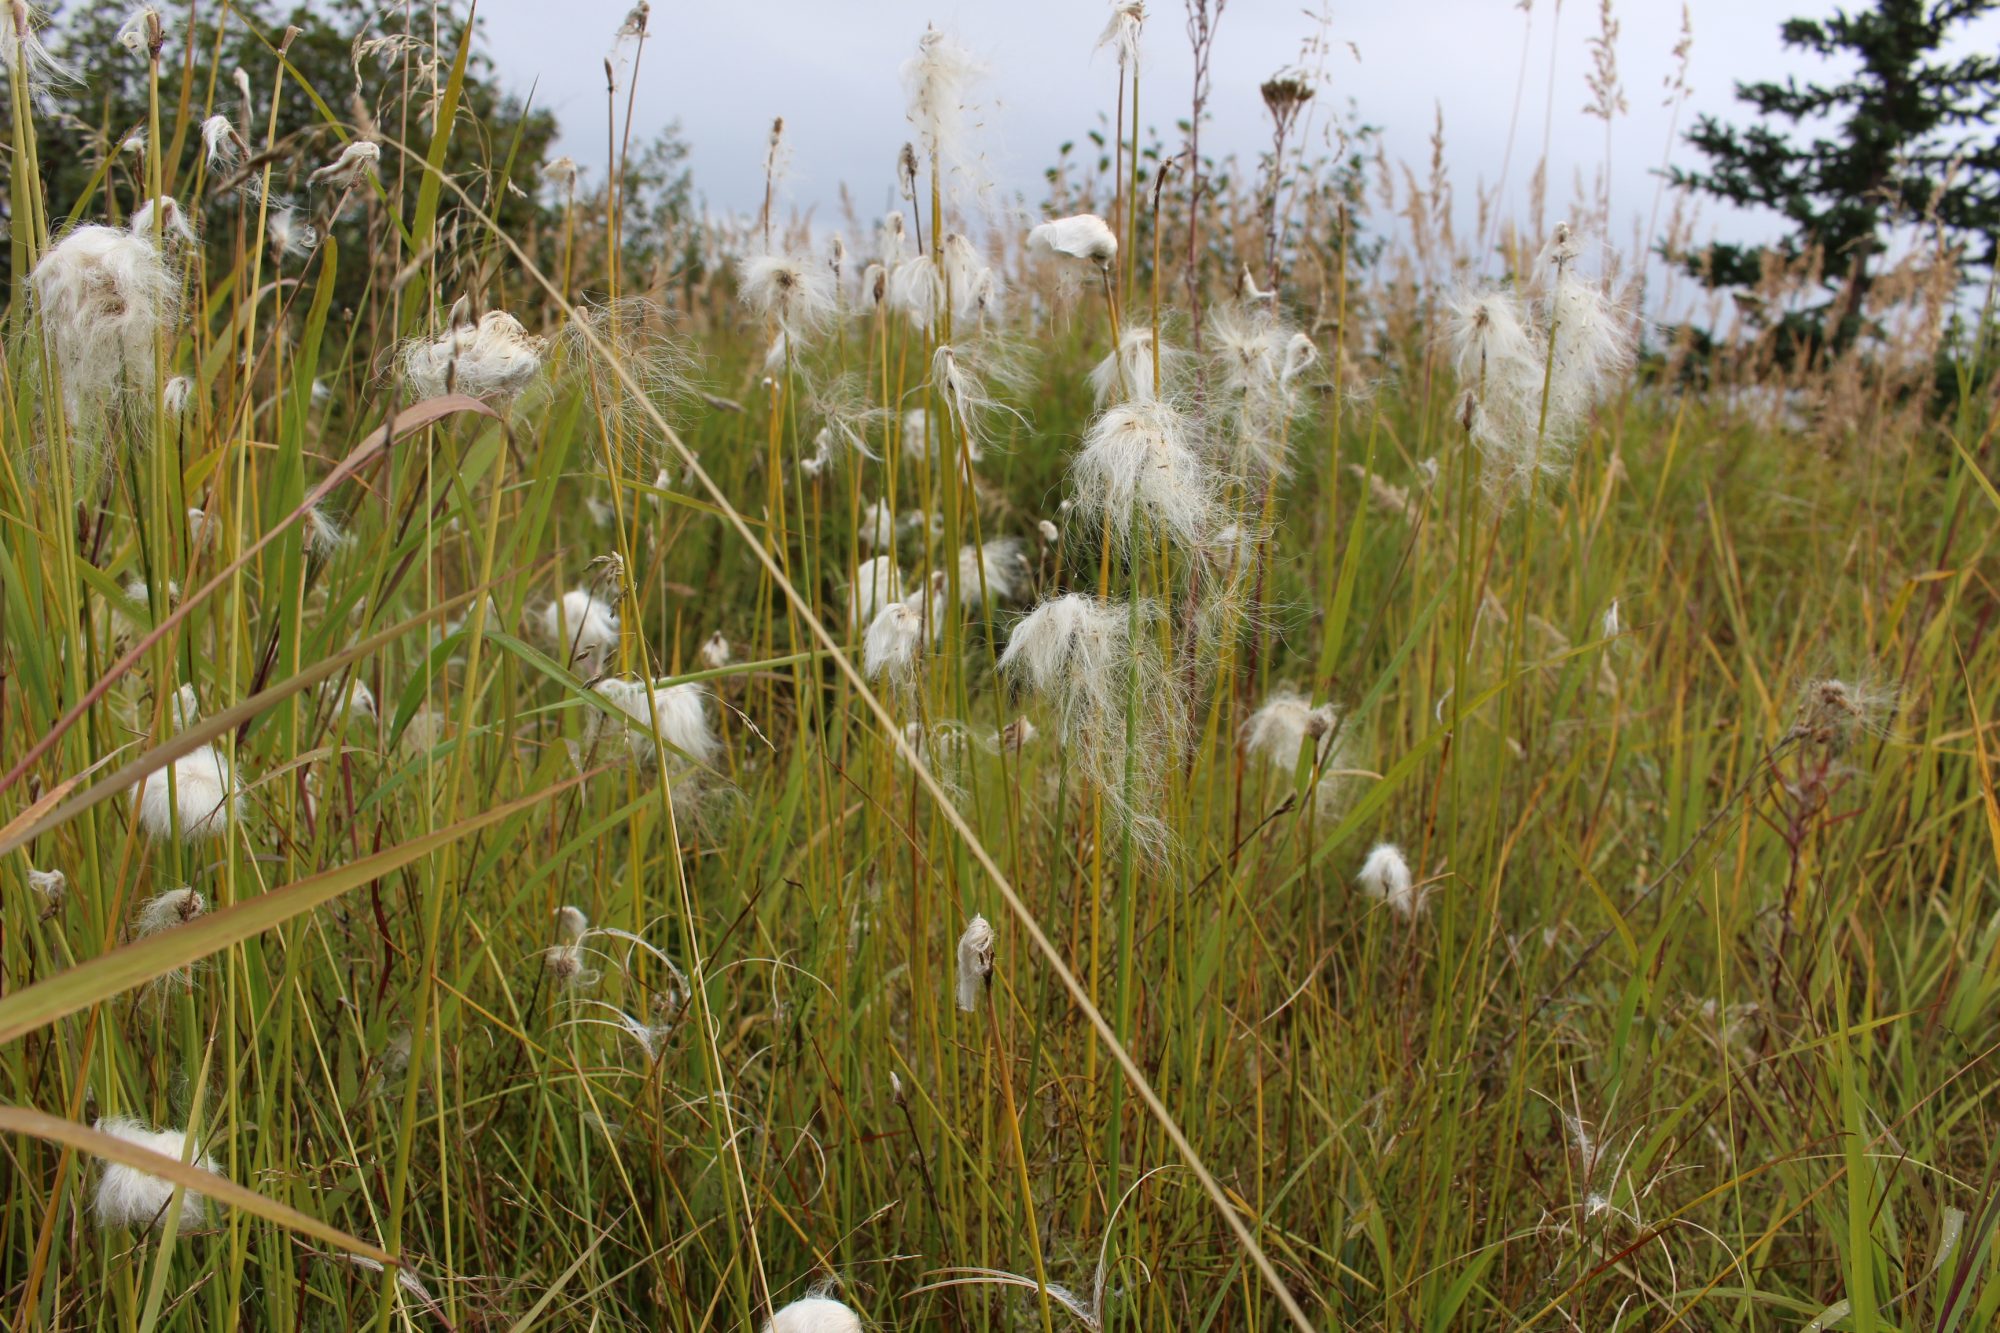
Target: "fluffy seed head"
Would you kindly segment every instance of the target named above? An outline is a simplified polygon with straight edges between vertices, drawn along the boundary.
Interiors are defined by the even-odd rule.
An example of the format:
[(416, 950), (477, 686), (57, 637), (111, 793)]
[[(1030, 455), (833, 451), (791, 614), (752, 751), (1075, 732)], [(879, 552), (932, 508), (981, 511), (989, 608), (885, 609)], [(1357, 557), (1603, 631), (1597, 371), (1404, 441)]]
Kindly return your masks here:
[[(712, 764), (722, 749), (707, 710), (707, 692), (699, 683), (655, 681), (649, 686), (642, 680), (611, 678), (596, 683), (595, 690), (634, 722), (621, 728), (633, 759), (645, 764), (655, 758), (654, 730), (678, 763)], [(591, 710), (593, 737), (608, 719)]]
[(369, 140), (356, 140), (346, 144), (335, 160), (313, 172), (310, 178), (311, 183), (345, 189), (352, 188), (377, 169), (381, 153), (380, 144)]
[(760, 315), (775, 322), (791, 344), (799, 342), (822, 330), (837, 312), (837, 294), (830, 269), (809, 256), (766, 253), (744, 258), (738, 262), (738, 279), (742, 300)]
[(1213, 474), (1195, 450), (1191, 423), (1173, 405), (1158, 400), (1126, 402), (1103, 412), (1092, 425), (1069, 471), (1078, 510), (1104, 524), (1123, 546), (1129, 547), (1140, 522), (1188, 550), (1200, 546), (1219, 524), (1221, 512)]
[(517, 319), (503, 311), (489, 311), (474, 324), (462, 324), (437, 339), (417, 340), (405, 346), (402, 356), (403, 369), (414, 393), (421, 398), (432, 398), (456, 391), (490, 403), (511, 401), (532, 383), (543, 367), (545, 340), (530, 335)]
[(593, 674), (603, 670), (615, 659), (620, 640), (620, 625), (618, 615), (611, 605), (583, 587), (568, 592), (547, 607), (540, 615), (540, 627), (546, 642), (562, 650), (571, 667)]
[(848, 590), (849, 626), (857, 633), (872, 625), (885, 607), (901, 600), (903, 593), (902, 577), (892, 555), (878, 555), (861, 563)]
[(870, 680), (887, 676), (894, 683), (907, 684), (914, 674), (922, 653), (924, 637), (924, 612), (902, 600), (883, 607), (869, 624), (864, 639), (864, 673)]
[(957, 944), (957, 1003), (960, 1010), (969, 1012), (976, 1011), (985, 993), (986, 984), (993, 967), (995, 936), (994, 930), (982, 915), (974, 915), (968, 923)]
[(985, 75), (985, 67), (955, 38), (932, 27), (920, 39), (918, 52), (903, 68), (903, 79), (908, 96), (908, 119), (915, 128), (924, 153), (941, 166), (949, 178), (968, 184), (979, 194), (985, 194), (983, 178), (977, 171), (978, 162), (970, 143), (970, 93), (973, 85)]
[(764, 1333), (862, 1333), (862, 1323), (855, 1312), (837, 1300), (815, 1296), (795, 1301), (778, 1310), (765, 1326)]
[(1381, 843), (1370, 850), (1357, 877), (1358, 886), (1368, 896), (1382, 902), (1398, 915), (1407, 918), (1414, 916), (1421, 905), (1410, 869), (1400, 849), (1393, 844)]
[(135, 921), (136, 933), (141, 937), (151, 936), (187, 923), (207, 913), (207, 903), (203, 895), (191, 888), (184, 887), (159, 894), (148, 900), (141, 908)]
[[(167, 1180), (124, 1164), (105, 1162), (92, 1204), (98, 1226), (107, 1228), (131, 1226), (164, 1229), (175, 1186)], [(201, 1170), (217, 1175), (218, 1169), (211, 1156), (197, 1152), (190, 1156), (186, 1133), (178, 1130), (152, 1131), (136, 1119), (117, 1117), (97, 1120), (94, 1129), (169, 1158), (186, 1161)], [(206, 1215), (205, 1198), (197, 1190), (184, 1190), (179, 1215), (183, 1225), (202, 1222)]]
[(697, 654), (697, 661), (704, 670), (719, 670), (728, 666), (733, 658), (731, 645), (723, 633), (717, 629), (703, 644)]
[(1104, 269), (1115, 261), (1118, 247), (1117, 237), (1102, 218), (1094, 214), (1081, 214), (1042, 222), (1030, 230), (1026, 241), (1029, 251), (1080, 263), (1090, 268)]
[(30, 867), (25, 875), (28, 888), (50, 908), (61, 902), (66, 893), (67, 885), (66, 873), (58, 869), (41, 870)]
[(64, 400), (73, 424), (93, 431), (101, 416), (125, 397), (149, 397), (154, 383), (154, 342), (176, 320), (179, 288), (150, 230), (91, 225), (76, 228), (46, 252), (28, 276), (43, 332), (62, 382)]
[(204, 745), (177, 759), (167, 768), (148, 774), (132, 789), (141, 828), (156, 839), (179, 836), (190, 840), (221, 836), (239, 813), (240, 800), (231, 766), (221, 751)]
[(958, 556), (960, 602), (967, 610), (981, 606), (982, 600), (998, 603), (1016, 602), (1027, 590), (1030, 568), (1024, 545), (1019, 539), (1009, 537), (986, 543), (983, 547), (967, 544), (960, 549)]

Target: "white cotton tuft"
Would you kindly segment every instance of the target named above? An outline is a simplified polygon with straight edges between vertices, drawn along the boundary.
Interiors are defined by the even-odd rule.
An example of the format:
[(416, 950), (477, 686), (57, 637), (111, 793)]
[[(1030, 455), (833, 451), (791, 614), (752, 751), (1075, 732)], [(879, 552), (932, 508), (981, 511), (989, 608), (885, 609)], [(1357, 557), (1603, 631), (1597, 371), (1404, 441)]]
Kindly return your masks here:
[(1155, 339), (1151, 329), (1142, 323), (1126, 328), (1114, 350), (1094, 366), (1088, 377), (1098, 407), (1114, 403), (1150, 404), (1161, 396), (1164, 384), (1172, 383), (1185, 354), (1176, 348), (1159, 345), (1156, 374)]
[(892, 556), (879, 555), (861, 562), (848, 589), (848, 617), (850, 628), (858, 633), (872, 625), (885, 606), (902, 600), (903, 592), (902, 576)]
[(615, 659), (620, 641), (620, 621), (614, 608), (587, 590), (579, 588), (566, 593), (540, 613), (540, 627), (546, 641), (563, 652), (563, 656), (572, 667), (594, 674), (607, 668)]
[(563, 905), (558, 908), (554, 915), (556, 930), (560, 939), (566, 942), (572, 943), (579, 942), (589, 927), (588, 916), (579, 908), (572, 905)]
[(28, 95), (38, 101), (45, 101), (50, 88), (57, 84), (76, 83), (78, 77), (67, 65), (52, 55), (40, 40), (38, 30), (47, 20), (45, 16), (22, 0), (15, 0), (4, 17), (0, 17), (0, 70), (4, 70), (9, 81), (24, 74)]
[(280, 260), (286, 257), (303, 257), (310, 254), (319, 244), (320, 236), (317, 228), (303, 218), (297, 209), (285, 204), (274, 204), (268, 213), (266, 229), (272, 252)]
[(840, 1302), (826, 1297), (808, 1297), (790, 1303), (778, 1311), (765, 1326), (764, 1333), (862, 1333), (863, 1326), (859, 1317), (853, 1310)]
[(982, 546), (964, 545), (958, 553), (959, 593), (960, 604), (969, 610), (986, 603), (1009, 603), (1019, 600), (1028, 589), (1030, 568), (1024, 545), (1019, 539), (1009, 537), (986, 543)]
[(155, 199), (150, 199), (135, 211), (129, 221), (128, 228), (133, 234), (150, 238), (157, 244), (192, 246), (197, 241), (193, 226), (186, 213), (171, 196), (161, 196)]
[(489, 311), (474, 324), (462, 324), (439, 338), (414, 340), (402, 349), (403, 371), (417, 397), (431, 399), (453, 391), (491, 403), (511, 401), (530, 385), (543, 367), (545, 340), (530, 335), (517, 319), (503, 311)]
[(730, 665), (733, 659), (732, 646), (721, 630), (717, 630), (705, 641), (697, 653), (697, 661), (702, 669), (711, 671), (720, 670)]
[(913, 677), (923, 649), (925, 615), (923, 611), (901, 600), (883, 607), (869, 624), (864, 637), (863, 650), (864, 674), (872, 680), (887, 675), (893, 683), (906, 684)]
[(1118, 248), (1117, 237), (1102, 218), (1094, 214), (1081, 214), (1039, 223), (1028, 232), (1026, 244), (1030, 252), (1077, 262), (1092, 268), (1105, 269), (1115, 261)]
[(930, 27), (919, 41), (918, 54), (903, 66), (903, 80), (908, 96), (908, 119), (915, 128), (923, 152), (938, 163), (945, 175), (945, 187), (963, 182), (977, 195), (984, 196), (989, 188), (970, 140), (970, 130), (975, 127), (976, 108), (971, 104), (971, 89), (985, 74), (985, 66), (954, 37)]
[(1075, 754), (1085, 774), (1151, 853), (1164, 850), (1166, 827), (1154, 812), (1170, 761), (1186, 745), (1187, 715), (1178, 678), (1163, 665), (1154, 635), (1144, 632), (1161, 614), (1154, 603), (1118, 604), (1073, 592), (1044, 601), (1014, 625), (997, 668), (1049, 702), (1058, 716), (1060, 743)]
[(30, 867), (26, 873), (27, 887), (48, 907), (52, 908), (61, 902), (67, 892), (67, 878), (65, 872), (58, 869), (41, 870)]
[(225, 114), (216, 114), (204, 121), (201, 127), (201, 134), (207, 166), (212, 171), (229, 169), (241, 161), (248, 148)]
[(1289, 688), (1276, 689), (1244, 723), (1240, 735), (1244, 752), (1261, 758), (1284, 775), (1293, 773), (1303, 751), (1310, 754), (1311, 760), (1321, 771), (1315, 786), (1313, 799), (1315, 813), (1323, 818), (1335, 812), (1346, 792), (1341, 775), (1324, 771), (1345, 767), (1339, 712), (1331, 702), (1313, 706), (1306, 697)]
[(322, 692), (332, 703), (331, 713), (336, 717), (365, 718), (372, 720), (377, 716), (377, 704), (373, 691), (365, 682), (357, 678), (349, 681), (345, 690), (341, 689), (335, 681), (328, 681), (322, 687)]
[(29, 283), (72, 423), (94, 431), (98, 417), (126, 397), (150, 396), (155, 380), (155, 341), (171, 326), (178, 314), (178, 285), (150, 231), (93, 225), (76, 228), (49, 249), (29, 274)]
[(1144, 7), (1140, 0), (1114, 0), (1111, 15), (1097, 42), (1097, 49), (1112, 49), (1121, 69), (1134, 68), (1138, 64), (1144, 17)]
[(344, 189), (352, 188), (377, 169), (381, 154), (380, 144), (369, 140), (357, 140), (347, 143), (335, 160), (313, 172), (310, 178), (311, 184), (332, 186)]
[(739, 287), (743, 301), (760, 315), (775, 322), (790, 345), (802, 342), (823, 329), (837, 312), (837, 293), (830, 269), (812, 257), (767, 253), (742, 258), (737, 265)]
[(864, 550), (884, 552), (893, 550), (896, 538), (896, 515), (893, 507), (886, 498), (879, 498), (864, 507), (860, 513), (856, 539)]
[(198, 839), (223, 835), (238, 812), (240, 798), (228, 758), (212, 746), (202, 746), (141, 779), (133, 790), (140, 827), (153, 837)]
[(1618, 599), (1613, 598), (1603, 613), (1600, 622), (1601, 637), (1605, 639), (1614, 639), (1621, 633), (1621, 625)]
[(1407, 918), (1414, 916), (1421, 904), (1410, 869), (1400, 849), (1393, 844), (1381, 843), (1370, 850), (1357, 877), (1357, 883), (1366, 895), (1382, 902), (1398, 915)]
[(1077, 509), (1104, 525), (1126, 549), (1137, 534), (1158, 533), (1185, 550), (1200, 547), (1218, 525), (1223, 510), (1216, 492), (1216, 476), (1196, 451), (1191, 421), (1169, 403), (1157, 400), (1127, 402), (1103, 412), (1091, 426), (1069, 470)]
[(184, 887), (155, 895), (142, 906), (135, 921), (137, 936), (147, 937), (178, 927), (196, 919), (207, 912), (208, 904), (204, 896), (192, 888)]
[(982, 915), (974, 915), (968, 923), (957, 944), (957, 1004), (960, 1010), (968, 1012), (976, 1011), (985, 993), (988, 978), (993, 968), (995, 934), (991, 926)]
[(593, 708), (588, 715), (591, 738), (620, 731), (634, 759), (644, 764), (658, 757), (653, 734), (671, 750), (675, 764), (711, 765), (722, 751), (707, 709), (708, 693), (700, 683), (659, 680), (648, 686), (644, 681), (626, 678), (612, 678), (598, 682), (594, 689), (633, 722), (620, 727)]
[[(173, 1182), (121, 1163), (105, 1162), (94, 1198), (93, 1209), (98, 1225), (106, 1228), (130, 1226), (164, 1229), (175, 1187)], [(178, 1130), (149, 1130), (137, 1119), (118, 1117), (97, 1120), (94, 1129), (166, 1157), (184, 1161), (213, 1175), (220, 1173), (212, 1157), (202, 1153), (189, 1154), (186, 1133)], [(183, 1222), (200, 1223), (206, 1216), (205, 1196), (193, 1188), (183, 1191), (179, 1214)]]
[(185, 730), (199, 720), (201, 715), (196, 687), (191, 683), (182, 683), (168, 700), (168, 720), (171, 730), (175, 733)]
[(177, 419), (184, 416), (193, 393), (193, 380), (184, 376), (176, 376), (168, 380), (162, 391), (161, 400), (163, 409), (169, 417)]

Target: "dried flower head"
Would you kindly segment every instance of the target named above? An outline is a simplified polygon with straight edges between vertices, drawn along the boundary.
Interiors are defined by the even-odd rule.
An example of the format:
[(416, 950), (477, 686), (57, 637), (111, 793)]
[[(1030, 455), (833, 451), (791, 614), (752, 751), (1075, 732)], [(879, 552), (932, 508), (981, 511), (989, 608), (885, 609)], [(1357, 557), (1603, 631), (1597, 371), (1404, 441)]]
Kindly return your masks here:
[(907, 685), (914, 676), (924, 645), (925, 613), (905, 601), (897, 601), (883, 607), (869, 623), (864, 637), (863, 650), (864, 673), (870, 680), (887, 676), (894, 684)]
[(27, 887), (43, 902), (45, 908), (53, 908), (61, 902), (67, 892), (67, 878), (65, 872), (58, 869), (42, 870), (31, 867), (26, 872)]
[(806, 340), (826, 327), (837, 312), (837, 293), (830, 270), (811, 257), (768, 253), (743, 258), (738, 264), (738, 280), (742, 298), (758, 314), (774, 322), (791, 345)]
[(1010, 537), (988, 542), (981, 546), (969, 544), (961, 547), (958, 556), (959, 595), (961, 605), (970, 610), (985, 604), (1016, 602), (1028, 591), (1031, 569), (1025, 546), (1019, 539)]
[(357, 139), (346, 144), (334, 161), (314, 171), (310, 177), (311, 184), (332, 186), (344, 190), (351, 189), (378, 169), (381, 153), (380, 144), (369, 140)]
[(901, 574), (892, 555), (879, 555), (861, 562), (848, 589), (848, 618), (851, 629), (857, 633), (872, 625), (885, 607), (902, 599), (904, 590)]
[(1101, 217), (1094, 214), (1080, 214), (1040, 223), (1029, 231), (1026, 244), (1029, 251), (1079, 263), (1091, 269), (1104, 270), (1115, 262), (1118, 248), (1117, 237)]

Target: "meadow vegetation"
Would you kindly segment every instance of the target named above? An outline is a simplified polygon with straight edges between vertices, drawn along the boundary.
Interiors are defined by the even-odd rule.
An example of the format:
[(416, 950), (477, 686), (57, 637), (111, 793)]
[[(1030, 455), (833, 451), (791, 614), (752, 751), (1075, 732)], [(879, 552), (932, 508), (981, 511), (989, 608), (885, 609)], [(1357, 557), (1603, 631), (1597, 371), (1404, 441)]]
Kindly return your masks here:
[[(694, 219), (671, 144), (635, 143), (628, 96), (667, 17), (638, 8), (613, 39), (608, 172), (546, 157), (554, 126), (478, 84), (474, 28), (441, 9), (357, 15), (343, 60), (293, 63), (286, 30), (254, 9), (141, 9), (104, 47), (140, 124), (57, 117), (65, 72), (39, 13), (6, 8), (11, 270), (0, 395), (0, 1320), (23, 1329), (1168, 1329), (1991, 1329), (1998, 1320), (2000, 977), (1995, 385), (1978, 290), (1921, 219), (1872, 281), (1866, 336), (1814, 356), (1645, 270), (1649, 247), (1687, 253), (1697, 220), (1668, 195), (1651, 234), (1620, 238), (1595, 187), (1557, 209), (1537, 171), (1517, 217), (1486, 193), (1467, 219), (1442, 164), (1392, 165), (1336, 102), (1323, 29), (1247, 109), (1148, 80), (1157, 43), (1231, 39), (1223, 4), (1191, 0), (1189, 19), (1113, 5), (1099, 61), (1109, 133), (1062, 154), (1024, 211), (985, 181), (980, 57), (936, 29), (879, 58), (908, 88), (910, 142), (879, 145), (895, 212), (810, 223), (784, 215), (785, 127), (774, 123), (759, 216)], [(1266, 117), (1272, 147), (1254, 164), (1204, 159), (1197, 130), (1219, 114)], [(1824, 266), (1809, 253), (1767, 265), (1746, 310), (1808, 299)], [(1594, 102), (1608, 123), (1619, 101), (1608, 6)], [(1181, 152), (1142, 127), (1179, 120), (1196, 132)]]

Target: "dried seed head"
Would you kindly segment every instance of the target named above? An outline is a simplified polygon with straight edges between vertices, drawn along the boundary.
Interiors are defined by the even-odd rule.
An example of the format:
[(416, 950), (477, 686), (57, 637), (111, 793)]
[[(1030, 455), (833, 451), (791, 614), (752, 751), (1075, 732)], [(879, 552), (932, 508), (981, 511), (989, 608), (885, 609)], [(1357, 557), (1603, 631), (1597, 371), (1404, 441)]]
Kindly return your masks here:
[[(165, 1229), (175, 1188), (173, 1182), (121, 1163), (105, 1162), (93, 1200), (93, 1210), (98, 1226)], [(218, 1169), (212, 1157), (199, 1152), (191, 1154), (185, 1131), (172, 1130), (153, 1131), (134, 1118), (116, 1117), (97, 1120), (95, 1130), (177, 1161), (187, 1161), (200, 1170), (217, 1175)], [(206, 1215), (205, 1199), (199, 1191), (187, 1188), (182, 1195), (179, 1214), (184, 1226), (190, 1220), (198, 1225)]]
[(982, 915), (974, 915), (968, 923), (957, 944), (957, 1005), (962, 1011), (975, 1012), (984, 996), (987, 980), (993, 968), (995, 935), (991, 926)]

